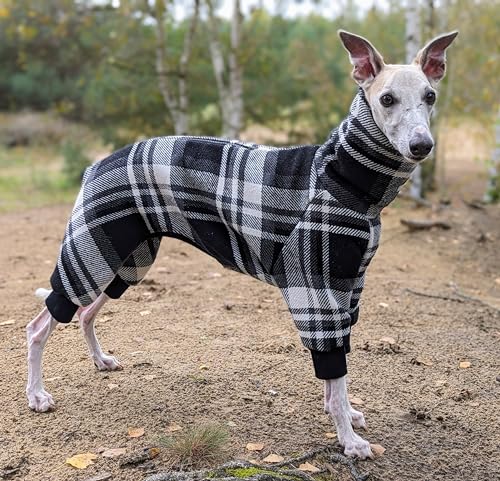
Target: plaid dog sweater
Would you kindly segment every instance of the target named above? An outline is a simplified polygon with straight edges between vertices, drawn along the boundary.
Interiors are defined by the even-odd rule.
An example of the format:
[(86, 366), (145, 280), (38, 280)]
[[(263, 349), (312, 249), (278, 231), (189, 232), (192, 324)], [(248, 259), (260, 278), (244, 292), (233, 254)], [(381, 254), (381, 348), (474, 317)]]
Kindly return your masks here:
[(324, 380), (345, 375), (351, 327), (358, 319), (358, 306), (367, 267), (377, 248), (380, 232), (380, 210), (395, 198), (400, 187), (410, 176), (415, 164), (405, 160), (375, 124), (363, 91), (359, 90), (351, 106), (349, 115), (321, 146), (278, 148), (207, 137), (161, 137), (138, 142), (87, 168), (62, 244), (56, 268), (51, 278), (52, 292), (46, 301), (49, 311), (58, 322), (70, 322), (78, 307), (91, 304), (103, 291), (112, 298), (119, 298), (127, 288), (141, 281), (154, 261), (162, 236), (176, 237), (191, 244), (212, 256), (224, 266), (277, 286), (283, 294), (304, 345), (311, 350), (316, 376)]

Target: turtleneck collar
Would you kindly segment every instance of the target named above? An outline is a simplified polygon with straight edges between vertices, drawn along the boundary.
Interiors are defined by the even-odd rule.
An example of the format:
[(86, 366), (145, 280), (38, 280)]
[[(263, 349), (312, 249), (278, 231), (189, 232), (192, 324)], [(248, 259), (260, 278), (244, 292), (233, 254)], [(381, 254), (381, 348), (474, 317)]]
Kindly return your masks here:
[(347, 118), (332, 132), (327, 140), (318, 150), (315, 156), (315, 161), (319, 178), (324, 187), (340, 202), (347, 207), (375, 218), (397, 195), (400, 188), (411, 176), (416, 164), (405, 159), (392, 145), (376, 124), (374, 120), (363, 90), (359, 90), (353, 101)]

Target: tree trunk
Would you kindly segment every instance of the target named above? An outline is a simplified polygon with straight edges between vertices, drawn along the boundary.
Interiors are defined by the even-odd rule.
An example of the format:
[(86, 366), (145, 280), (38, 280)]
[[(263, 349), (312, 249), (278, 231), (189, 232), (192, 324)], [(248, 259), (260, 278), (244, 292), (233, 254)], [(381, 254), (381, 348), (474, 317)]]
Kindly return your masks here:
[(215, 78), (219, 96), (219, 102), (222, 120), (222, 136), (228, 138), (239, 138), (243, 125), (243, 101), (242, 68), (238, 56), (240, 51), (241, 31), (241, 13), (240, 0), (234, 0), (231, 22), (230, 46), (227, 63), (228, 67), (226, 76), (226, 62), (223, 55), (217, 27), (217, 22), (211, 0), (206, 0), (208, 10), (209, 44)]
[(485, 201), (491, 203), (500, 201), (500, 108), (499, 106), (495, 130), (495, 136), (496, 146), (493, 152), (491, 166), (490, 164), (489, 173), (488, 186), (484, 198)]
[[(407, 0), (406, 7), (406, 62), (411, 65), (419, 50), (421, 41), (420, 40), (419, 2), (417, 1)], [(418, 164), (411, 177), (409, 193), (412, 198), (422, 198), (422, 169), (421, 164)]]
[[(188, 109), (189, 101), (187, 88), (188, 70), (193, 38), (196, 30), (199, 14), (199, 0), (194, 0), (194, 11), (191, 18), (184, 38), (183, 49), (179, 62), (177, 74), (168, 70), (167, 64), (165, 47), (166, 43), (165, 22), (166, 6), (164, 0), (156, 0), (153, 13), (152, 13), (156, 20), (156, 35), (157, 39), (156, 54), (156, 70), (159, 88), (174, 126), (175, 135), (187, 135), (189, 127), (189, 120)], [(177, 93), (175, 93), (171, 79), (177, 76)]]

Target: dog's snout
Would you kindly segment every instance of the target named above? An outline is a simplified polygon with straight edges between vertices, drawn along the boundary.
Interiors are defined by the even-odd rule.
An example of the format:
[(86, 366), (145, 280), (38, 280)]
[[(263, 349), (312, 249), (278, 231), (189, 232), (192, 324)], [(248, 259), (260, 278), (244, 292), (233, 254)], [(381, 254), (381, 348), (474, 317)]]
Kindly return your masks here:
[(431, 137), (427, 135), (418, 133), (411, 140), (409, 146), (411, 154), (419, 158), (423, 158), (429, 154), (433, 147), (434, 143)]

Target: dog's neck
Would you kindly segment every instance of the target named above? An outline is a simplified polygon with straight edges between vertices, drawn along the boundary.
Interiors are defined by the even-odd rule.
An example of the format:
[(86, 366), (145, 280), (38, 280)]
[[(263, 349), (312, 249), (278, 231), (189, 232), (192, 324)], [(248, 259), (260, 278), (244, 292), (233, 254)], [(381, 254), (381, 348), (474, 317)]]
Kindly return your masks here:
[(392, 145), (374, 121), (370, 107), (361, 89), (353, 100), (348, 117), (332, 132), (327, 140), (317, 151), (315, 161), (322, 185), (340, 202), (347, 207), (374, 217), (397, 196), (400, 188), (411, 176), (416, 164), (405, 159)]

